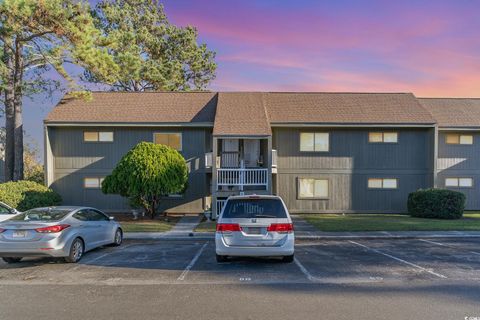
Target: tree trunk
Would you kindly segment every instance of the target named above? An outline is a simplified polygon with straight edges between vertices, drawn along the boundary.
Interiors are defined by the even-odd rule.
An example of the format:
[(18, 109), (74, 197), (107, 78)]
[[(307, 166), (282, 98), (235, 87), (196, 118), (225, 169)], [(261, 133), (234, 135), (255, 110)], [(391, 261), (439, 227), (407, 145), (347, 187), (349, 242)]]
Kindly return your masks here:
[(14, 71), (15, 65), (14, 60), (13, 43), (12, 39), (5, 38), (4, 43), (4, 56), (5, 62), (8, 72), (4, 91), (5, 101), (5, 125), (6, 131), (5, 154), (5, 182), (12, 181), (14, 177), (14, 167), (15, 153), (14, 149), (15, 123), (14, 91)]
[(24, 164), (23, 153), (24, 149), (23, 140), (23, 132), (22, 101), (23, 67), (22, 45), (17, 43), (15, 49), (16, 53), (15, 58), (15, 66), (16, 74), (15, 72), (14, 103), (15, 112), (14, 110), (14, 166), (13, 179), (14, 181), (23, 180), (24, 176)]
[(150, 217), (152, 221), (155, 217), (156, 205), (156, 199), (154, 196), (151, 202), (150, 211), (151, 209), (150, 213)]

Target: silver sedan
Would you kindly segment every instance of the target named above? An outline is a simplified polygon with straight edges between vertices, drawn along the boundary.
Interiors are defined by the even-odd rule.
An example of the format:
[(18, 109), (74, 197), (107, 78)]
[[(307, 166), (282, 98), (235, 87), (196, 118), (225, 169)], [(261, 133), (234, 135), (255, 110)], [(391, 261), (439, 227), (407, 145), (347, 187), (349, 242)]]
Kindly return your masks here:
[(66, 262), (75, 263), (79, 261), (85, 252), (104, 245), (121, 245), (123, 238), (123, 234), (120, 224), (99, 210), (87, 207), (48, 207), (32, 209), (17, 215), (8, 220), (0, 223), (0, 255), (6, 263), (19, 262), (23, 257), (38, 256), (63, 257)]

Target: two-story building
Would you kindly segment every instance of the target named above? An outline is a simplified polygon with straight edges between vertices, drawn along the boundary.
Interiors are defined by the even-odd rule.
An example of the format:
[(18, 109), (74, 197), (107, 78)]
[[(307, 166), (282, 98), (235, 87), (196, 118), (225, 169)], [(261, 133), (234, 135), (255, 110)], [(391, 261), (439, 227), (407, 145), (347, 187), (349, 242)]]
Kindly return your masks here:
[(199, 212), (211, 208), (214, 213), (218, 212), (228, 196), (238, 194), (276, 194), (282, 196), (291, 212), (317, 213), (334, 212), (405, 212), (408, 193), (418, 189), (439, 186), (466, 192), (468, 209), (479, 209), (478, 190), (475, 181), (480, 178), (479, 147), (477, 141), (480, 124), (480, 99), (418, 99), (411, 93), (325, 93), (251, 92), (145, 92), (141, 93), (93, 92), (91, 101), (64, 98), (45, 119), (45, 164), (47, 184), (62, 195), (64, 204), (94, 206), (109, 211), (124, 211), (129, 208), (126, 199), (113, 195), (104, 195), (100, 188), (102, 179), (109, 174), (124, 154), (142, 140), (168, 145), (178, 150), (186, 160), (190, 171), (189, 186), (185, 193), (166, 196), (160, 209), (172, 212)]

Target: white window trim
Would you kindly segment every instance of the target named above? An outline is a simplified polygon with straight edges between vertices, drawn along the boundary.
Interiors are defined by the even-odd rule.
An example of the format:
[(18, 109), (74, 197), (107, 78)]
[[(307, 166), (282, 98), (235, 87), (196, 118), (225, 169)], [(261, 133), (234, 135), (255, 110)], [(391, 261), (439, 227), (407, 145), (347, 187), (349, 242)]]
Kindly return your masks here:
[[(331, 186), (330, 179), (328, 178), (322, 178), (302, 177), (298, 177), (297, 180), (297, 199), (302, 200), (326, 200), (330, 199), (331, 191)], [(300, 180), (303, 180), (301, 179), (314, 180), (323, 180), (327, 181), (327, 197), (315, 197), (317, 196), (309, 197), (304, 197), (300, 196)]]
[(167, 134), (165, 135), (172, 134), (179, 134), (180, 136), (180, 149), (176, 150), (180, 152), (183, 151), (183, 132), (154, 132), (153, 135), (153, 141), (155, 144), (155, 135), (158, 134)]
[[(473, 177), (445, 177), (444, 184), (446, 188), (453, 188), (470, 189), (475, 187), (473, 186), (475, 186)], [(463, 179), (470, 179), (472, 184), (470, 185), (472, 186), (460, 186), (460, 180)], [(447, 180), (450, 179), (454, 179), (458, 182), (457, 183), (456, 185), (447, 185)]]
[[(98, 177), (88, 176), (83, 178), (83, 185), (84, 189), (101, 189), (101, 185), (105, 177)], [(86, 180), (89, 179), (96, 179), (98, 182), (98, 186), (87, 186), (86, 184)]]
[[(445, 144), (450, 145), (472, 145), (475, 143), (475, 139), (473, 134), (457, 133), (446, 133), (445, 136)], [(448, 142), (448, 136), (453, 136), (451, 135), (458, 136), (458, 143), (456, 143)], [(468, 136), (472, 138), (472, 143), (461, 143), (462, 137), (463, 136)]]
[[(330, 132), (320, 131), (303, 131), (298, 134), (299, 143), (299, 151), (308, 153), (317, 152), (319, 153), (324, 152), (322, 153), (330, 152)], [(327, 150), (315, 150), (315, 146), (316, 145), (315, 140), (315, 136), (318, 132), (319, 133), (327, 134), (328, 138), (327, 145)], [(303, 134), (313, 134), (313, 148), (314, 150), (308, 151), (310, 150), (301, 150), (301, 135)]]
[[(369, 131), (368, 134), (368, 143), (377, 144), (395, 144), (399, 143), (399, 137), (400, 135), (398, 131)], [(382, 135), (382, 140), (380, 141), (371, 141), (370, 138), (370, 134), (372, 134), (373, 133), (377, 133)], [(394, 133), (396, 134), (396, 141), (394, 142), (385, 141), (385, 134), (391, 134)]]
[[(88, 130), (84, 130), (83, 132), (83, 136), (82, 138), (84, 143), (113, 143), (115, 140), (115, 135), (114, 131), (101, 130), (101, 131)], [(89, 141), (85, 140), (85, 133), (96, 133), (97, 135), (97, 140), (91, 141)], [(100, 133), (111, 133), (112, 135), (112, 140), (110, 141), (100, 140)]]
[[(399, 189), (399, 180), (398, 178), (390, 177), (385, 177), (387, 178), (381, 177), (371, 177), (367, 178), (367, 188), (370, 190), (395, 190)], [(394, 188), (390, 188), (384, 187), (385, 181), (386, 180), (396, 180), (396, 187)], [(372, 180), (381, 180), (381, 185), (383, 186), (376, 188), (378, 187), (370, 187), (369, 185), (369, 181)]]

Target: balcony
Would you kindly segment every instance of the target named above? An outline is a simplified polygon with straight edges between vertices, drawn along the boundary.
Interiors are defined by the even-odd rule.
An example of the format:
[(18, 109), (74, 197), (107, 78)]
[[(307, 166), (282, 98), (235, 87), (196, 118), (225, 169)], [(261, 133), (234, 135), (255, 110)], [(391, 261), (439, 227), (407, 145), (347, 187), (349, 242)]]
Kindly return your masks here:
[(217, 190), (224, 186), (229, 187), (238, 187), (239, 190), (242, 191), (247, 187), (254, 187), (264, 189), (266, 190), (268, 187), (268, 169), (264, 168), (218, 168), (217, 171)]

